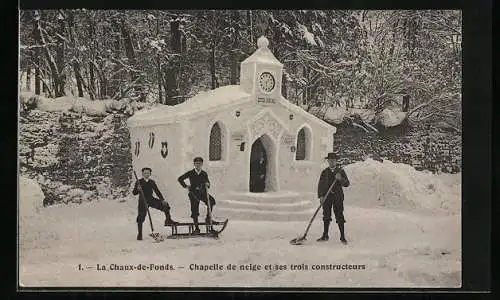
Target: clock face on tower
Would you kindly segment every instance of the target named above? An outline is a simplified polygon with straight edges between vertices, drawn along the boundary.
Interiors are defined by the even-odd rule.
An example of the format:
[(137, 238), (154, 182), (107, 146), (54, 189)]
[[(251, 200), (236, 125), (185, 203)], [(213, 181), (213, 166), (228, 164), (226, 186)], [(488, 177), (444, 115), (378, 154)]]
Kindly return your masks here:
[(267, 72), (262, 72), (259, 78), (259, 85), (261, 90), (267, 93), (270, 93), (275, 87), (275, 79), (273, 75), (271, 73)]

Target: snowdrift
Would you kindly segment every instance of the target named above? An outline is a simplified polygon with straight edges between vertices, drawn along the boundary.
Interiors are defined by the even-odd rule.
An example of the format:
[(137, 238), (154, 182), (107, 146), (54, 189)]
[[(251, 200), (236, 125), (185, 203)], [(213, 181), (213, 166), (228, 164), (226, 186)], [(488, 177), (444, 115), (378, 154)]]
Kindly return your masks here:
[(382, 126), (387, 127), (392, 127), (400, 125), (404, 120), (406, 117), (407, 113), (399, 110), (384, 109), (377, 117), (378, 121)]
[(376, 116), (375, 111), (369, 109), (355, 108), (351, 108), (349, 111), (351, 116), (358, 115), (364, 122), (368, 123), (372, 123)]
[(30, 217), (35, 215), (40, 212), (41, 208), (43, 208), (43, 201), (45, 197), (43, 191), (35, 180), (25, 177), (21, 176), (19, 179), (19, 195), (18, 199), (19, 203), (19, 217)]
[(351, 108), (347, 110), (343, 107), (327, 107), (329, 108), (321, 107), (310, 107), (312, 108), (308, 111), (312, 114), (328, 122), (335, 124), (341, 124), (345, 119), (349, 117), (360, 116), (361, 120), (367, 123), (371, 123), (375, 120), (376, 116), (375, 111), (369, 109), (355, 108)]
[(105, 116), (113, 112), (124, 112), (132, 116), (137, 111), (144, 108), (145, 104), (134, 101), (126, 98), (119, 100), (110, 99), (98, 100), (90, 100), (86, 98), (69, 96), (65, 96), (53, 99), (38, 95), (36, 95), (32, 92), (22, 91), (19, 95), (19, 101), (23, 109), (30, 109), (35, 108), (42, 111), (51, 112), (72, 112), (81, 113), (91, 117)]
[(396, 109), (385, 109), (376, 115), (374, 110), (358, 108), (351, 108), (347, 110), (343, 107), (311, 107), (309, 111), (312, 114), (328, 122), (335, 124), (341, 124), (347, 118), (351, 118), (358, 116), (364, 122), (370, 124), (377, 123), (387, 128), (397, 126), (401, 124), (406, 119), (407, 113)]
[(348, 113), (345, 109), (346, 108), (338, 108), (330, 107), (326, 109), (325, 116), (324, 115), (325, 120), (331, 122), (335, 124), (339, 124), (343, 122), (344, 119)]
[(351, 183), (350, 187), (344, 189), (346, 198), (344, 202), (364, 207), (382, 207), (406, 210), (425, 210), (455, 214), (460, 212), (461, 202), (461, 174), (445, 174), (435, 175), (431, 173), (418, 171), (409, 165), (387, 161), (379, 162), (371, 159), (344, 166)]

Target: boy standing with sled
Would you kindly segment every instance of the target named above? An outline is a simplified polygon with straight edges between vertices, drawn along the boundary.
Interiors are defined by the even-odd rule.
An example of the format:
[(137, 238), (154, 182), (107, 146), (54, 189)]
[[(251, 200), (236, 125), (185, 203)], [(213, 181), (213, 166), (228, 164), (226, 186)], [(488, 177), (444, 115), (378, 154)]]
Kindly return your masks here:
[[(329, 237), (328, 233), (331, 220), (332, 208), (333, 208), (334, 215), (340, 232), (340, 241), (345, 244), (347, 243), (344, 232), (344, 225), (345, 221), (343, 211), (344, 211), (343, 202), (344, 200), (343, 187), (348, 187), (350, 183), (344, 170), (337, 163), (338, 155), (335, 153), (328, 153), (327, 157), (324, 158), (328, 160), (329, 167), (323, 170), (320, 176), (318, 187), (318, 197), (322, 202), (324, 229), (322, 236), (316, 241), (327, 241)], [(335, 183), (330, 193), (326, 195), (330, 187), (335, 181)]]
[[(164, 225), (166, 226), (173, 225), (177, 223), (171, 219), (170, 211), (170, 207), (168, 203), (164, 198), (162, 194), (159, 190), (154, 180), (150, 179), (152, 169), (148, 167), (144, 167), (141, 171), (142, 171), (142, 178), (136, 181), (132, 194), (135, 195), (140, 194), (139, 185), (143, 192), (146, 201), (148, 206), (164, 212), (166, 217)], [(142, 192), (138, 199), (138, 215), (136, 219), (138, 227), (138, 231), (137, 240), (142, 240), (142, 226), (147, 214), (147, 208), (142, 197)], [(153, 190), (159, 198), (160, 199), (153, 197)]]
[[(207, 213), (205, 221), (209, 224), (210, 220), (211, 212), (216, 203), (214, 198), (208, 194), (207, 189), (210, 188), (210, 182), (208, 178), (208, 174), (202, 169), (203, 164), (203, 160), (200, 156), (193, 159), (194, 169), (188, 171), (179, 177), (178, 180), (182, 187), (188, 189), (188, 195), (191, 207), (191, 217), (193, 220), (195, 227), (194, 234), (201, 233), (198, 225), (199, 207), (200, 200), (207, 205)], [(190, 183), (188, 186), (185, 182), (188, 178)], [(210, 203), (206, 202), (208, 197)]]

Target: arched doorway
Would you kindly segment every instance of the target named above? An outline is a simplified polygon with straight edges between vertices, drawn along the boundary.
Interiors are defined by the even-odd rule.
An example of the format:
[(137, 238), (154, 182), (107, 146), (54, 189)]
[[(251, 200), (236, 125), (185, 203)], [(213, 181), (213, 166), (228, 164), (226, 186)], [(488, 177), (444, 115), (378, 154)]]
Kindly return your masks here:
[(276, 150), (273, 142), (270, 137), (265, 134), (255, 140), (251, 147), (250, 160), (250, 171), (249, 190), (250, 192), (259, 193), (272, 191), (276, 191), (276, 179), (274, 178), (276, 174), (274, 166), (275, 162)]
[(268, 166), (267, 165), (267, 154), (264, 146), (260, 138), (253, 143), (251, 151), (250, 160), (250, 182), (249, 191), (257, 193), (264, 192), (265, 188), (266, 175)]

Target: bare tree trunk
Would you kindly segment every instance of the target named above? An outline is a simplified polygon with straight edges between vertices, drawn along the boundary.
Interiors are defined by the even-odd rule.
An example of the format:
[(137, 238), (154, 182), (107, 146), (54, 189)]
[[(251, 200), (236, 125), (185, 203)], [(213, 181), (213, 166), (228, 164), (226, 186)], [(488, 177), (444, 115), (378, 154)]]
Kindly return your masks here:
[(396, 43), (398, 39), (397, 40), (398, 33), (397, 29), (399, 24), (399, 18), (396, 12), (392, 12), (392, 15), (395, 16), (394, 19), (392, 26), (392, 35), (389, 53), (389, 56), (393, 56), (395, 48), (395, 43)]
[(41, 84), (40, 79), (40, 70), (38, 66), (39, 62), (39, 60), (38, 55), (36, 59), (37, 63), (37, 66), (35, 68), (35, 93), (36, 95), (40, 95)]
[[(84, 97), (83, 86), (84, 84), (80, 66), (79, 55), (77, 44), (77, 40), (76, 36), (75, 27), (74, 14), (72, 10), (68, 10), (66, 18), (68, 27), (68, 31), (69, 39), (72, 45), (74, 56), (72, 60), (72, 64), (77, 84), (78, 93), (78, 97)], [(91, 91), (88, 92), (91, 94)]]
[(236, 9), (232, 12), (233, 34), (233, 39), (231, 63), (230, 83), (233, 85), (237, 84), (239, 72), (239, 38), (238, 40), (239, 34), (239, 24), (240, 18), (239, 13)]
[(162, 80), (161, 63), (159, 58), (157, 55), (156, 59), (157, 69), (157, 75), (158, 93), (158, 103), (163, 104), (163, 97)]
[[(40, 78), (42, 86), (42, 91), (45, 95), (47, 93), (49, 89), (47, 83), (45, 81), (41, 80), (41, 77), (43, 76), (38, 77)], [(43, 72), (42, 70), (41, 75), (43, 74), (43, 75), (45, 79), (49, 78), (47, 76), (47, 72)]]
[(108, 80), (106, 77), (106, 74), (102, 71), (104, 67), (103, 62), (104, 61), (99, 61), (99, 64), (95, 63), (94, 67), (99, 79), (98, 81), (99, 97), (101, 99), (105, 99), (108, 95), (108, 89), (109, 85)]
[[(317, 72), (316, 74), (312, 74), (311, 79), (308, 84), (309, 86), (309, 94), (308, 92), (309, 99), (315, 103), (318, 103), (318, 89), (321, 85), (323, 81), (321, 75), (320, 76)], [(346, 103), (346, 105), (347, 107), (349, 103)]]
[[(111, 53), (112, 59), (114, 61), (113, 74), (107, 81), (106, 86), (107, 87), (106, 96), (116, 97), (116, 96), (120, 95), (120, 92), (123, 78), (122, 73), (123, 66), (119, 63), (121, 59), (121, 41), (120, 26), (119, 22), (118, 17), (115, 16), (111, 21), (111, 31), (104, 35), (113, 37), (113, 53)], [(101, 66), (101, 71), (104, 70)]]
[(308, 102), (308, 89), (306, 86), (303, 90), (302, 95), (302, 105), (306, 105), (310, 104)]
[(87, 13), (88, 29), (89, 38), (90, 44), (90, 56), (88, 64), (89, 77), (89, 81), (88, 85), (90, 92), (91, 90), (90, 96), (91, 100), (94, 100), (94, 97), (99, 97), (99, 91), (97, 91), (95, 82), (94, 65), (93, 61), (95, 57), (95, 42), (96, 36), (95, 25), (94, 20), (90, 14), (91, 13)]
[[(133, 46), (133, 43), (127, 25), (126, 26), (124, 17), (122, 17), (120, 26), (123, 39), (124, 43), (125, 52), (128, 59), (129, 65), (134, 66), (135, 64), (135, 54)], [(131, 80), (133, 81), (137, 78), (137, 74), (133, 72), (131, 72)]]
[[(135, 67), (136, 61), (135, 57), (135, 53), (133, 45), (133, 41), (128, 27), (125, 21), (125, 17), (126, 16), (122, 15), (121, 22), (121, 31), (124, 42), (125, 51), (128, 59), (129, 65)], [(143, 87), (135, 83), (134, 90), (138, 95), (139, 93), (140, 101), (145, 101), (145, 95), (143, 92)], [(132, 82), (137, 81), (138, 77), (137, 73), (131, 70), (130, 74)]]
[(210, 60), (210, 64), (211, 82), (211, 89), (214, 89), (218, 87), (218, 83), (216, 75), (216, 69), (215, 60), (216, 60), (215, 53), (215, 46), (212, 46), (211, 51)]
[[(159, 96), (158, 100), (160, 104), (163, 104), (163, 100), (162, 81), (161, 62), (159, 55), (157, 54), (156, 56), (157, 72), (158, 90)], [(160, 32), (160, 23), (159, 12), (156, 18), (156, 36), (158, 39)]]
[[(109, 86), (109, 82), (107, 78), (106, 78), (105, 75), (101, 76), (100, 77), (100, 99), (103, 99), (107, 98), (108, 94)], [(99, 72), (99, 74), (102, 73), (104, 72)]]
[(82, 84), (83, 80), (82, 76), (80, 72), (80, 65), (77, 59), (76, 58), (73, 62), (73, 66), (75, 74), (77, 84), (78, 92), (78, 97), (84, 97), (83, 87)]
[(90, 62), (88, 63), (89, 71), (89, 89), (92, 90), (92, 94), (91, 92), (90, 95), (91, 100), (94, 100), (94, 94), (96, 94), (95, 79), (94, 70), (94, 66), (92, 62)]
[[(36, 95), (40, 95), (41, 86), (40, 77), (40, 65), (41, 61), (40, 59), (41, 51), (40, 47), (36, 47), (34, 50), (34, 55), (33, 59), (35, 67), (35, 93)], [(41, 39), (39, 35), (38, 24), (34, 14), (32, 16), (33, 27), (32, 34), (34, 40), (37, 45)]]
[(56, 39), (57, 40), (56, 57), (56, 62), (57, 72), (58, 76), (54, 77), (54, 91), (56, 97), (60, 97), (65, 95), (65, 80), (63, 70), (64, 72), (64, 67), (65, 61), (64, 63), (65, 49), (65, 42), (63, 38), (65, 35), (65, 18), (59, 13), (57, 24), (58, 24), (57, 31), (58, 35)]
[(408, 112), (409, 108), (410, 100), (410, 96), (406, 94), (403, 96), (402, 107), (402, 111), (404, 112)]
[[(273, 53), (278, 60), (280, 60), (282, 54), (282, 49), (279, 48), (279, 45), (281, 45), (282, 41), (280, 29), (275, 27), (270, 21), (268, 28), (272, 37), (272, 49)], [(282, 81), (281, 92), (283, 96), (283, 97), (287, 98), (287, 83), (285, 73), (284, 71), (282, 74)]]
[(165, 91), (165, 97), (164, 104), (166, 105), (168, 104), (168, 100), (167, 91), (169, 90), (167, 82), (167, 80), (166, 76), (163, 76), (163, 74), (168, 74), (168, 70), (165, 65), (161, 66), (160, 65), (162, 75), (161, 77), (161, 81), (164, 89)]
[(303, 77), (306, 79), (307, 85), (304, 89), (303, 95), (305, 100), (305, 104), (308, 105), (310, 104), (310, 99), (311, 101), (310, 95), (310, 91), (309, 87), (310, 81), (311, 81), (309, 68), (307, 66), (303, 66), (303, 73), (304, 71)]
[[(178, 63), (176, 62), (172, 62), (167, 69), (166, 80), (166, 105), (174, 105), (178, 103), (176, 98), (178, 95), (177, 83)], [(175, 19), (170, 22), (171, 38), (171, 45), (172, 49), (176, 54), (180, 54), (181, 50), (181, 33), (179, 29), (180, 21), (177, 19)]]
[(211, 88), (212, 90), (218, 87), (218, 85), (216, 73), (216, 38), (215, 34), (217, 29), (216, 12), (215, 10), (211, 10), (211, 19), (210, 24), (212, 33), (211, 35), (211, 39), (209, 48), (210, 52), (209, 61), (209, 66), (211, 77)]
[(247, 18), (249, 26), (249, 30), (250, 42), (253, 47), (254, 45), (254, 36), (253, 19), (253, 15), (251, 10), (247, 10)]
[(31, 91), (31, 66), (28, 66), (28, 68), (26, 74), (26, 87), (27, 91)]
[(176, 83), (175, 68), (171, 67), (167, 69), (166, 80), (166, 101), (165, 101), (167, 105), (173, 105), (177, 104), (176, 97), (178, 95), (176, 86), (178, 85)]
[(53, 97), (53, 93), (51, 89), (50, 90), (51, 80), (49, 74), (49, 72), (44, 69), (40, 69), (40, 76), (39, 78), (42, 86), (42, 90), (44, 94), (45, 95), (49, 95), (47, 96), (51, 98)]
[[(52, 82), (59, 82), (60, 75), (55, 61), (48, 48), (49, 47), (41, 47), (43, 51), (51, 72), (52, 78)], [(38, 19), (36, 21), (36, 32), (35, 36), (37, 44), (42, 45), (46, 45), (44, 36), (42, 32), (41, 21), (41, 12), (38, 11), (34, 13), (38, 15)], [(43, 85), (43, 90), (45, 93), (48, 89), (47, 84), (44, 80)], [(59, 94), (57, 90), (53, 90), (57, 98)], [(49, 77), (45, 76), (43, 77), (46, 79)], [(56, 87), (56, 84), (54, 83), (53, 86)]]

